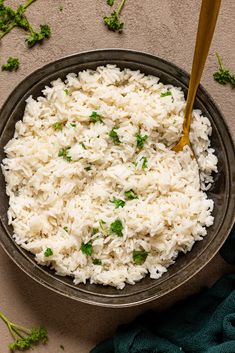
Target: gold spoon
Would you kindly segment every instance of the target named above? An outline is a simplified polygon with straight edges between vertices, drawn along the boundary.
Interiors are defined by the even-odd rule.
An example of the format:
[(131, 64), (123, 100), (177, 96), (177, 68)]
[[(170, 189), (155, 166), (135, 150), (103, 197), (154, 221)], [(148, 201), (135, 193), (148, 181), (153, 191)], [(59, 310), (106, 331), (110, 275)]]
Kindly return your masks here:
[(182, 151), (185, 146), (188, 145), (192, 151), (194, 158), (194, 152), (191, 146), (189, 138), (190, 126), (193, 106), (196, 94), (201, 78), (202, 74), (208, 54), (214, 31), (216, 24), (221, 2), (221, 0), (202, 0), (197, 34), (192, 67), (190, 79), (184, 118), (182, 135), (180, 139), (176, 145), (171, 149), (177, 152)]

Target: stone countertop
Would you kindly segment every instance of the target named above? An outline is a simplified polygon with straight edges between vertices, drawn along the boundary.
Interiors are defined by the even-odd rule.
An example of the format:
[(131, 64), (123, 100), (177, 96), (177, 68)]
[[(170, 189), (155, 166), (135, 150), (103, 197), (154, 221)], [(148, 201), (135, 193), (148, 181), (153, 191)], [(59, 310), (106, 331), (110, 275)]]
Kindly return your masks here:
[[(102, 16), (111, 12), (105, 0), (88, 1), (84, 0), (38, 0), (27, 9), (27, 16), (35, 26), (45, 22), (49, 23), (52, 29), (52, 37), (42, 45), (29, 50), (24, 43), (25, 35), (24, 31), (15, 29), (1, 41), (0, 50), (0, 66), (5, 62), (10, 55), (19, 57), (21, 64), (20, 69), (15, 73), (0, 72), (0, 106), (13, 89), (22, 79), (39, 67), (63, 56), (82, 51), (100, 48), (125, 48), (143, 51), (156, 55), (174, 63), (189, 72), (191, 67), (195, 35), (200, 5), (200, 1), (190, 0), (158, 0), (127, 0), (122, 16), (125, 23), (123, 34), (109, 32), (102, 24)], [(44, 324), (48, 328), (50, 339), (47, 346), (37, 348), (37, 353), (46, 353), (62, 352), (60, 345), (64, 346), (66, 353), (87, 353), (96, 343), (112, 334), (119, 324), (129, 322), (142, 312), (148, 309), (163, 309), (170, 306), (176, 301), (198, 291), (203, 287), (212, 285), (223, 273), (231, 271), (231, 267), (226, 264), (218, 254), (204, 269), (185, 284), (173, 292), (154, 302), (141, 306), (123, 309), (115, 309), (99, 308), (76, 302), (58, 295), (41, 286), (19, 270), (0, 247), (0, 309), (13, 320), (27, 326)], [(218, 67), (215, 56), (217, 50), (223, 59), (225, 66), (235, 72), (235, 54), (234, 47), (235, 29), (232, 16), (235, 12), (235, 0), (223, 0), (220, 15), (214, 38), (203, 76), (202, 83), (217, 103), (223, 114), (233, 136), (235, 136), (235, 121), (234, 117), (235, 101), (235, 91), (228, 86), (221, 86), (213, 80), (212, 74)], [(0, 321), (0, 333), (1, 351), (5, 351), (10, 339), (6, 326)], [(18, 0), (6, 0), (6, 4), (17, 6)], [(62, 5), (64, 10), (59, 10)]]

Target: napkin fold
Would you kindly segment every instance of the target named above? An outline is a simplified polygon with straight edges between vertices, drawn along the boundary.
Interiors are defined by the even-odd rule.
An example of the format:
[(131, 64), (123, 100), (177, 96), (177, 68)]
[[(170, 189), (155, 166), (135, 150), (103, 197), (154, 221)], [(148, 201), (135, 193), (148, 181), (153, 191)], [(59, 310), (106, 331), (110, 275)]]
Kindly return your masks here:
[[(148, 312), (140, 316), (133, 322), (127, 325), (122, 325), (117, 331), (113, 337), (105, 341), (92, 349), (90, 353), (235, 353), (235, 274), (229, 274), (224, 276), (212, 287), (175, 304), (172, 308), (164, 312)], [(224, 259), (231, 264), (235, 264), (235, 226), (220, 252)]]

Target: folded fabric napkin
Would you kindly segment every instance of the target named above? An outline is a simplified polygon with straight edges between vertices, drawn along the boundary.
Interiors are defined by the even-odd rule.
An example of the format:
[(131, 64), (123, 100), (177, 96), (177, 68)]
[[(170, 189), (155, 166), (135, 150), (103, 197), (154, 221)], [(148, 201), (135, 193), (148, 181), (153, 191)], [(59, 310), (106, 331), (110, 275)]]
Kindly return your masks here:
[[(91, 353), (235, 353), (235, 274), (223, 276), (213, 287), (176, 304), (171, 309), (161, 313), (153, 312), (148, 312), (136, 319), (133, 323), (121, 326), (113, 337), (100, 344), (91, 351)], [(232, 232), (220, 252), (224, 259), (231, 264), (235, 264), (235, 228), (234, 226)]]

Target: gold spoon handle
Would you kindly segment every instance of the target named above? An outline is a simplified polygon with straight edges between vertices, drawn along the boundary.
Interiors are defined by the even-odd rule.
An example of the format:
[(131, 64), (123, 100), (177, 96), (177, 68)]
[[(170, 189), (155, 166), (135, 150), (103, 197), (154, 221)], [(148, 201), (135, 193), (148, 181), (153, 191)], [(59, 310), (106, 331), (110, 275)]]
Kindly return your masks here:
[(220, 7), (221, 0), (202, 0), (201, 8), (198, 27), (196, 42), (193, 61), (192, 69), (190, 78), (189, 87), (186, 106), (185, 111), (185, 117), (183, 127), (183, 133), (189, 133), (191, 119), (191, 115), (196, 94), (201, 78), (212, 39)]

